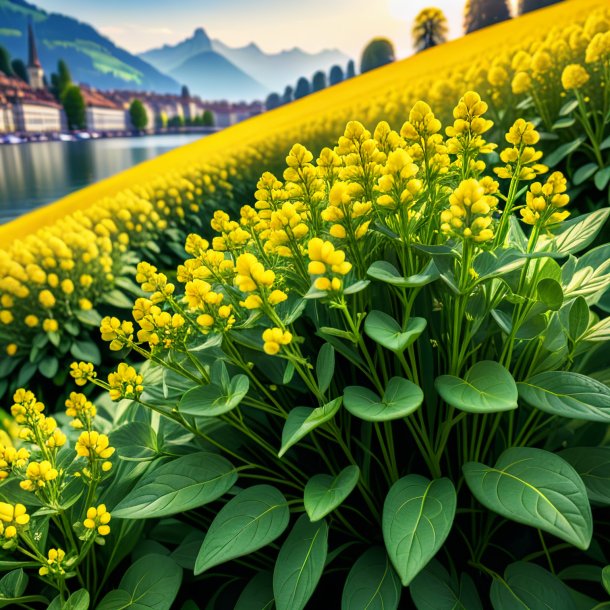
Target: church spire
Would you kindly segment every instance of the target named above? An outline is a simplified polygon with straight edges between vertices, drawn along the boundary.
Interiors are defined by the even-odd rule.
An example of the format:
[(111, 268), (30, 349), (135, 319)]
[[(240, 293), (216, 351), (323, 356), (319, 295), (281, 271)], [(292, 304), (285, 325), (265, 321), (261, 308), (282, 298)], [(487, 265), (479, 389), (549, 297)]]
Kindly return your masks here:
[(28, 67), (32, 67), (41, 68), (40, 60), (39, 60), (33, 28), (31, 19), (28, 24)]

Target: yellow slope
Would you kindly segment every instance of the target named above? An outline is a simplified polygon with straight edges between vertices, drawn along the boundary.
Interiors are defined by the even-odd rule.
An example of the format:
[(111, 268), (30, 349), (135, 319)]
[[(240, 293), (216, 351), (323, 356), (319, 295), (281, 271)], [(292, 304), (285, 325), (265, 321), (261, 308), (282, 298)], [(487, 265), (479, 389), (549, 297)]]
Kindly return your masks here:
[(550, 26), (567, 25), (576, 20), (583, 20), (594, 7), (607, 6), (607, 0), (572, 0), (493, 26), (329, 88), (288, 105), (248, 120), (228, 129), (155, 158), (76, 192), (54, 203), (29, 213), (0, 227), (0, 247), (6, 247), (15, 239), (19, 239), (73, 211), (86, 208), (102, 198), (189, 164), (194, 161), (205, 161), (221, 154), (228, 155), (239, 148), (265, 141), (266, 136), (283, 132), (295, 133), (323, 116), (342, 116), (349, 110), (348, 118), (362, 118), (351, 115), (373, 98), (382, 102), (386, 92), (389, 97), (398, 87), (407, 88), (419, 82), (432, 80), (438, 75), (449, 73), (452, 68), (462, 67), (484, 55), (490, 57), (507, 47), (514, 48), (524, 36), (539, 31), (546, 35)]

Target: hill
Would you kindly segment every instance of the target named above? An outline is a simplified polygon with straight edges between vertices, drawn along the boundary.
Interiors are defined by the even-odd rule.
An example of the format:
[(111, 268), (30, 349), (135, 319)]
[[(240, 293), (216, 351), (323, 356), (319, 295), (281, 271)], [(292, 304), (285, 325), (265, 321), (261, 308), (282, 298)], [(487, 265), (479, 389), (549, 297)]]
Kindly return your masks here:
[(172, 93), (180, 92), (180, 84), (173, 78), (162, 73), (142, 59), (117, 46), (91, 26), (70, 17), (55, 13), (49, 13), (23, 0), (0, 0), (0, 45), (6, 47), (13, 58), (20, 58), (27, 62), (27, 25), (30, 18), (34, 25), (41, 63), (47, 75), (56, 70), (58, 60), (62, 59), (67, 62), (74, 80), (102, 89), (136, 89)]

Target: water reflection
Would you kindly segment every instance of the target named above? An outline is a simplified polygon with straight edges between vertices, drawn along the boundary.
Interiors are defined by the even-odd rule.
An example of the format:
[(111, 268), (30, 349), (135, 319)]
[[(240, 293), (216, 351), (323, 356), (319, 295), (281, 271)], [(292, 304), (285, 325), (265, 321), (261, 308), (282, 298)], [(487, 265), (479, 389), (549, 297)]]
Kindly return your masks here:
[(30, 210), (56, 200), (69, 193), (182, 145), (198, 139), (200, 135), (172, 135), (90, 140), (73, 142), (47, 142), (0, 146), (0, 223), (5, 222)]

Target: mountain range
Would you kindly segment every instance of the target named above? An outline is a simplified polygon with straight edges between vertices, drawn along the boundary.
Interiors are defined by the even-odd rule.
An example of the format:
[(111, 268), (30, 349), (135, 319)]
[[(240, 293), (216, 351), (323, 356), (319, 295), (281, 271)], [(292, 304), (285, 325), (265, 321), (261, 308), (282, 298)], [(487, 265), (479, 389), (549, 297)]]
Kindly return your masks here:
[(29, 20), (34, 24), (40, 60), (47, 76), (56, 71), (58, 60), (63, 59), (68, 65), (74, 80), (101, 89), (129, 89), (167, 93), (178, 93), (182, 85), (187, 85), (191, 93), (208, 100), (226, 99), (230, 101), (264, 99), (269, 92), (282, 93), (287, 84), (294, 86), (300, 76), (310, 77), (317, 70), (328, 71), (333, 64), (345, 66), (350, 58), (337, 50), (326, 50), (312, 54), (296, 48), (276, 53), (265, 53), (254, 43), (238, 48), (231, 47), (219, 40), (211, 39), (203, 28), (197, 28), (191, 37), (175, 45), (167, 45), (135, 55), (116, 45), (90, 25), (68, 16), (45, 11), (23, 0), (0, 0), (0, 45), (6, 47), (12, 58), (20, 58), (27, 63), (27, 28)]
[(8, 50), (12, 58), (19, 58), (27, 63), (27, 21), (33, 21), (41, 64), (47, 75), (56, 70), (58, 60), (63, 59), (68, 63), (73, 80), (103, 89), (132, 89), (176, 93), (180, 92), (180, 82), (161, 72), (142, 59), (117, 46), (91, 26), (70, 17), (55, 13), (49, 13), (22, 0), (0, 0), (0, 44)]

